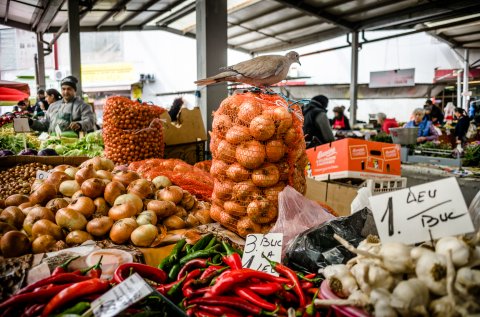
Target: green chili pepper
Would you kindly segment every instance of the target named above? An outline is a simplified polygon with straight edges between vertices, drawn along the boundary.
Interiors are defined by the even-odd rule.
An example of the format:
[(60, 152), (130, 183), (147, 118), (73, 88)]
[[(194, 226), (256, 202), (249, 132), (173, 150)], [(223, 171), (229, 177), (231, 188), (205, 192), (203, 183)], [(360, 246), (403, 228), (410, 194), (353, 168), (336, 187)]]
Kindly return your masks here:
[(189, 252), (190, 254), (193, 247), (193, 245), (187, 244), (185, 248), (188, 255)]
[(215, 255), (214, 255), (212, 259), (212, 263), (216, 264), (220, 264), (220, 260), (222, 255), (221, 254), (217, 254)]
[(203, 247), (203, 250), (208, 249), (212, 247), (216, 244), (218, 243), (216, 238), (214, 236), (205, 247), (204, 249)]
[(316, 306), (315, 308), (314, 302), (318, 295), (318, 293), (319, 291), (317, 290), (314, 295), (312, 299), (312, 301), (306, 308), (306, 312), (309, 316), (313, 316), (314, 315), (316, 311)]
[(186, 274), (185, 276), (178, 281), (167, 293), (170, 296), (174, 296), (177, 292), (179, 288), (180, 288), (187, 276)]
[(175, 281), (177, 278), (178, 274), (180, 270), (183, 265), (182, 266), (178, 263), (174, 264), (170, 271), (168, 276), (170, 281)]
[(183, 266), (183, 265), (191, 260), (198, 258), (205, 258), (218, 254), (218, 253), (217, 249), (221, 246), (217, 245), (208, 249), (202, 250), (197, 251), (189, 254), (180, 259), (180, 265)]
[(182, 250), (186, 243), (186, 239), (181, 239), (183, 240), (178, 241), (174, 248), (172, 250), (169, 256), (162, 260), (158, 267), (159, 268), (165, 271), (167, 271), (173, 266), (175, 262), (177, 262), (180, 257), (180, 254)]
[(57, 316), (58, 317), (69, 314), (75, 314), (80, 315), (82, 314), (90, 308), (90, 303), (88, 302), (79, 302), (72, 307), (71, 307), (65, 310), (61, 313), (55, 316)]
[(199, 240), (195, 243), (191, 250), (193, 252), (194, 252), (205, 249), (211, 240), (215, 238), (214, 237), (213, 233), (209, 233), (204, 236)]

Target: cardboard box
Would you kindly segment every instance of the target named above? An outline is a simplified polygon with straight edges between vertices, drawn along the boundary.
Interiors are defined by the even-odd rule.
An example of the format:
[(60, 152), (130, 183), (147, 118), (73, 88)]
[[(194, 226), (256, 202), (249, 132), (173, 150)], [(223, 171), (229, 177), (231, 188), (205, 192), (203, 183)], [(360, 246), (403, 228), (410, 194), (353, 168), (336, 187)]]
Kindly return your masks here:
[(199, 108), (195, 108), (192, 110), (182, 108), (179, 114), (177, 122), (172, 122), (168, 112), (162, 113), (161, 119), (165, 119), (164, 128), (164, 141), (166, 145), (188, 144), (207, 140), (207, 136), (201, 113)]
[(309, 160), (308, 172), (309, 176), (317, 180), (328, 180), (344, 178), (375, 179), (380, 180), (392, 179), (400, 177), (401, 173), (400, 146), (395, 144), (367, 141), (360, 139), (355, 139), (347, 138), (306, 150)]
[(205, 160), (205, 143), (203, 140), (202, 142), (188, 143), (190, 144), (169, 145), (165, 146), (164, 154), (164, 158), (168, 159), (173, 158), (181, 159), (187, 163), (193, 165), (198, 162)]

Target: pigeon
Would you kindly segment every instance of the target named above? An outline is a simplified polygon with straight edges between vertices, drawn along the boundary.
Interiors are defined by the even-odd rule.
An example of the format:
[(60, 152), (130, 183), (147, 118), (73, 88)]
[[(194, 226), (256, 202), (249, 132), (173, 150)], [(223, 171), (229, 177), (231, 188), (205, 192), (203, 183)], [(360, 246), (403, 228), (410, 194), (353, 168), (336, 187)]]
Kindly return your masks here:
[(300, 66), (299, 55), (297, 52), (291, 51), (284, 56), (280, 55), (266, 55), (257, 57), (247, 61), (244, 61), (234, 65), (222, 68), (225, 71), (214, 76), (195, 81), (195, 84), (202, 86), (228, 81), (235, 82), (240, 82), (257, 87), (267, 87), (277, 83), (285, 79), (288, 73), (291, 64), (297, 62)]

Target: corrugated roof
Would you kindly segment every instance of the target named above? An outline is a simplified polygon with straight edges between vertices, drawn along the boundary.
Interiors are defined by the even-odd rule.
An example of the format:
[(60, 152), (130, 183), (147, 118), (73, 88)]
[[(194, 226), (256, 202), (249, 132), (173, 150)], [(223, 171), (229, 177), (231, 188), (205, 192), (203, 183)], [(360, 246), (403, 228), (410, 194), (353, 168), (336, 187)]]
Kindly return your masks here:
[[(480, 48), (480, 0), (304, 0), (228, 0), (228, 47), (251, 53), (260, 53), (285, 50), (326, 40), (355, 31), (398, 29), (409, 30), (427, 28), (429, 33), (447, 42), (453, 47)], [(81, 31), (160, 30), (164, 30), (195, 38), (195, 0), (79, 0), (81, 7)], [(65, 28), (67, 21), (67, 0), (0, 0), (0, 24), (11, 26), (39, 33), (56, 32)]]

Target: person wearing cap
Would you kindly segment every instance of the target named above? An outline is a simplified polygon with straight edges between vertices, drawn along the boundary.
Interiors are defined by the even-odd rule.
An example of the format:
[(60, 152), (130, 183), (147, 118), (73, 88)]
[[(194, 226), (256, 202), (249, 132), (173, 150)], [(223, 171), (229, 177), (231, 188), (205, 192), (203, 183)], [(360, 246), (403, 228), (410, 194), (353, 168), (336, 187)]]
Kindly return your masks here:
[(88, 133), (94, 131), (95, 127), (95, 116), (91, 106), (86, 103), (80, 98), (76, 96), (77, 85), (78, 81), (74, 76), (66, 76), (61, 82), (61, 93), (63, 98), (50, 105), (43, 120), (33, 120), (29, 122), (32, 129), (40, 131), (47, 131), (50, 133), (55, 133), (55, 127), (58, 125), (61, 131), (73, 131), (78, 132), (83, 131)]
[(304, 124), (303, 129), (305, 137), (307, 148), (309, 148), (334, 141), (335, 140), (327, 115), (328, 98), (322, 94), (317, 96), (313, 97), (309, 103), (303, 107), (302, 111), (304, 116)]

